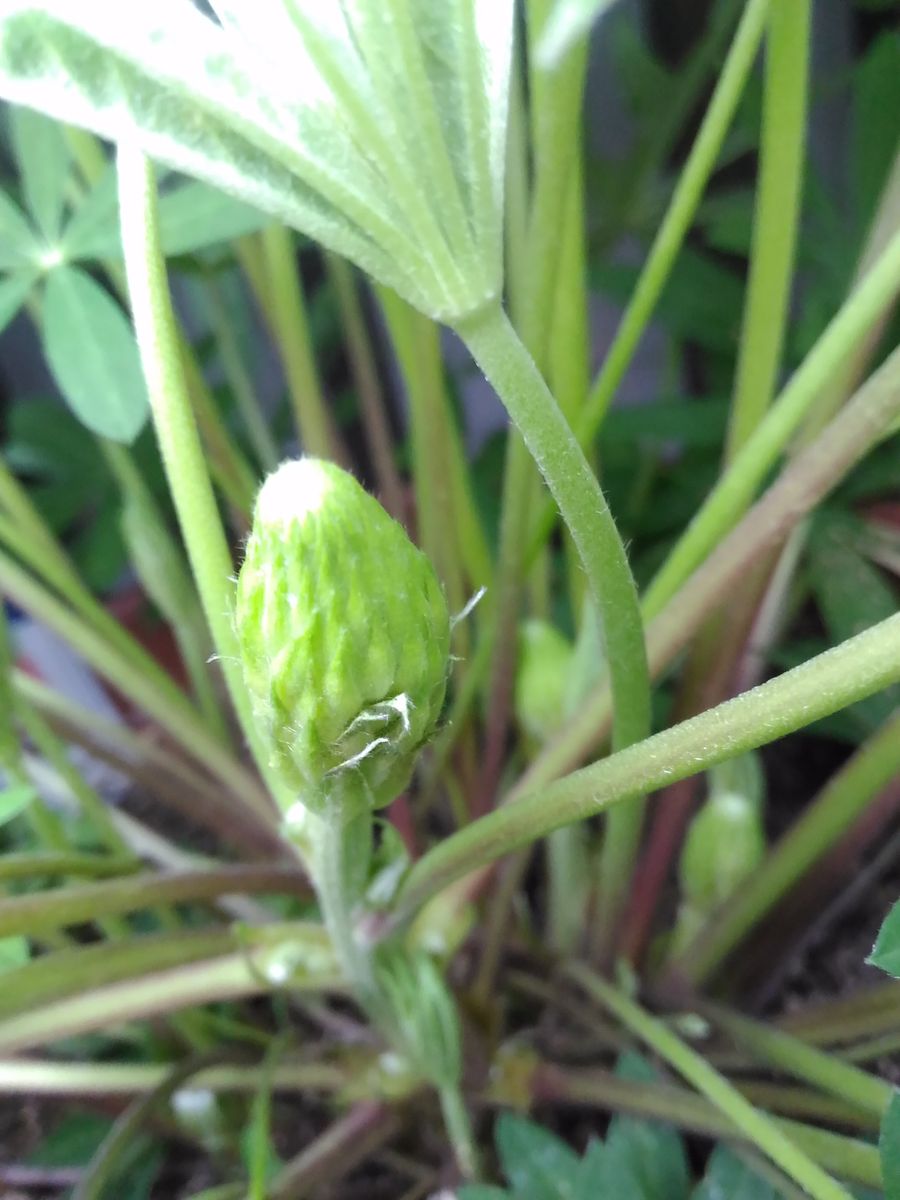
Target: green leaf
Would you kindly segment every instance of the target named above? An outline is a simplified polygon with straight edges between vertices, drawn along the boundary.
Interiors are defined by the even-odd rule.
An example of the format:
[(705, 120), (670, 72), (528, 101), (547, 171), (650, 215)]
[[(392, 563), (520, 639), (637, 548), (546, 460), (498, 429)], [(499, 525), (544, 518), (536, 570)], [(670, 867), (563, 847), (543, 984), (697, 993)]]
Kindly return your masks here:
[[(619, 1200), (687, 1200), (690, 1189), (690, 1178), (683, 1140), (673, 1128), (661, 1122), (618, 1116), (611, 1122), (605, 1143), (604, 1158), (608, 1194)], [(619, 1062), (616, 1073), (626, 1078), (652, 1083), (658, 1076), (638, 1054), (624, 1054)]]
[(8, 277), (0, 281), (0, 332), (7, 327), (16, 315), (33, 287), (36, 276), (30, 273), (23, 273)]
[(605, 1148), (599, 1140), (593, 1140), (587, 1147), (578, 1171), (575, 1191), (574, 1200), (599, 1200), (604, 1194), (603, 1190), (606, 1184), (606, 1153)]
[[(194, 181), (187, 181), (165, 191), (160, 200), (160, 219), (163, 248), (166, 255), (183, 255), (256, 231), (269, 221), (269, 217), (258, 209), (231, 197), (216, 188)], [(118, 214), (117, 179), (114, 165), (110, 163), (67, 225), (63, 241), (67, 258), (83, 260), (119, 259), (123, 252)]]
[(721, 1146), (716, 1148), (710, 1159), (704, 1179), (693, 1193), (692, 1200), (781, 1200), (781, 1194), (766, 1181), (762, 1179), (727, 1147)]
[(64, 231), (62, 241), (65, 257), (70, 260), (116, 258), (122, 256), (118, 208), (117, 175), (114, 164), (110, 162), (73, 213)]
[(13, 107), (10, 117), (12, 142), (21, 177), (22, 191), (27, 207), (35, 222), (50, 242), (55, 242), (60, 232), (70, 160), (68, 144), (58, 123), (30, 109)]
[(900, 980), (900, 900), (893, 907), (882, 925), (872, 952), (867, 961), (895, 978)]
[(254, 232), (269, 222), (269, 218), (257, 208), (226, 195), (220, 190), (191, 180), (164, 194), (161, 198), (159, 211), (163, 249), (166, 255), (182, 255)]
[(885, 1200), (900, 1200), (900, 1092), (895, 1091), (882, 1120), (879, 1139), (879, 1148), (885, 1195)]
[(535, 54), (537, 65), (544, 70), (555, 69), (579, 40), (588, 34), (593, 23), (597, 20), (611, 7), (615, 0), (556, 0), (546, 20), (537, 43)]
[(275, 49), (290, 64), (291, 101), (272, 89), (273, 76), (254, 57), (237, 58), (235, 40), (197, 10), (177, 0), (155, 0), (151, 5), (72, 5), (69, 0), (8, 0), (0, 26), (0, 95), (91, 130), (112, 141), (136, 140), (153, 159), (210, 183), (305, 232), (402, 290), (405, 278), (392, 258), (408, 237), (388, 191), (365, 154), (355, 145), (297, 34)]
[(44, 347), (53, 374), (72, 410), (90, 430), (121, 442), (132, 443), (144, 425), (149, 409), (137, 345), (130, 325), (121, 309), (109, 294), (78, 268), (60, 267), (48, 277), (43, 303), (42, 324)]
[(19, 815), (33, 802), (36, 797), (35, 789), (28, 784), (11, 785), (0, 792), (0, 826), (4, 825)]
[(457, 1191), (458, 1200), (510, 1200), (511, 1193), (499, 1187), (479, 1184), (461, 1186)]
[(499, 293), (502, 280), (502, 209), (508, 87), (513, 45), (513, 0), (473, 5), (470, 0), (412, 0), (400, 6), (267, 5), (263, 15), (231, 0), (215, 0), (218, 23), (184, 0), (159, 0), (147, 5), (72, 5), (69, 0), (6, 0), (0, 25), (0, 95), (122, 143), (132, 143), (156, 161), (196, 177), (296, 228), (350, 259), (432, 316), (448, 320), (469, 313)]
[(580, 1164), (577, 1154), (556, 1136), (533, 1122), (516, 1114), (504, 1113), (498, 1120), (495, 1131), (495, 1140), (501, 1164), (518, 1200), (574, 1200), (576, 1182)]
[(32, 265), (40, 259), (41, 249), (36, 239), (34, 231), (25, 216), (6, 192), (0, 190), (0, 270), (15, 270), (27, 265)]

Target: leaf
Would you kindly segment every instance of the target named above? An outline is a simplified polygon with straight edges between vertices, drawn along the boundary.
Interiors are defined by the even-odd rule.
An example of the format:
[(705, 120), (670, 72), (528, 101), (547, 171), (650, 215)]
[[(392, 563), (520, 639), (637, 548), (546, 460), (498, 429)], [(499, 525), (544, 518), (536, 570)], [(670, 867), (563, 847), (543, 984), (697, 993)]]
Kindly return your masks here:
[(900, 1092), (895, 1091), (882, 1120), (879, 1139), (879, 1149), (885, 1196), (885, 1200), (900, 1200)]
[(311, 235), (402, 291), (407, 281), (393, 260), (408, 244), (408, 232), (371, 162), (353, 142), (329, 92), (298, 38), (278, 52), (295, 54), (287, 85), (284, 60), (274, 69), (249, 53), (238, 60), (234, 43), (223, 29), (181, 0), (156, 0), (150, 5), (72, 5), (69, 0), (8, 0), (0, 26), (0, 95), (83, 127), (115, 142), (136, 140), (153, 159), (201, 179)]
[(0, 826), (9, 822), (22, 813), (36, 798), (35, 788), (28, 784), (11, 785), (0, 792)]
[(0, 332), (7, 327), (16, 315), (33, 287), (36, 276), (30, 273), (23, 273), (8, 277), (0, 281)]
[(705, 1177), (693, 1193), (692, 1200), (781, 1200), (781, 1194), (766, 1181), (762, 1179), (727, 1147), (719, 1146), (714, 1151), (710, 1158)]
[[(618, 1116), (612, 1120), (606, 1139), (604, 1158), (608, 1194), (619, 1200), (687, 1200), (690, 1189), (690, 1178), (683, 1140), (673, 1128), (661, 1122)], [(649, 1082), (656, 1081), (657, 1075), (641, 1056), (629, 1053), (621, 1056), (616, 1073), (626, 1078)]]
[(29, 109), (13, 107), (10, 117), (12, 143), (20, 173), (25, 202), (36, 224), (51, 243), (56, 241), (60, 232), (66, 186), (69, 174), (70, 155), (65, 137), (60, 126), (57, 122)]
[(31, 226), (25, 216), (6, 192), (0, 190), (0, 270), (15, 270), (23, 266), (34, 264), (40, 257), (41, 250)]
[(556, 0), (545, 22), (536, 46), (535, 57), (538, 67), (544, 71), (556, 68), (578, 41), (587, 35), (592, 25), (611, 7), (615, 0)]
[(189, 181), (161, 196), (159, 211), (163, 249), (166, 255), (182, 255), (254, 232), (269, 222), (269, 218), (257, 208), (226, 195), (219, 190), (199, 182)]
[(606, 1183), (606, 1152), (602, 1143), (598, 1140), (593, 1140), (588, 1146), (583, 1157), (578, 1171), (575, 1191), (574, 1200), (599, 1200), (604, 1195), (603, 1190)]
[(576, 1153), (556, 1136), (535, 1123), (516, 1114), (504, 1113), (497, 1122), (495, 1132), (497, 1151), (506, 1176), (512, 1187), (518, 1200), (574, 1200), (576, 1182), (580, 1161)]
[(113, 163), (109, 162), (72, 215), (63, 233), (62, 244), (65, 257), (70, 260), (116, 258), (122, 255), (118, 208), (117, 173)]
[(132, 443), (147, 420), (149, 407), (137, 346), (131, 326), (120, 308), (104, 289), (78, 268), (60, 267), (48, 276), (42, 311), (42, 325), (44, 348), (53, 374), (72, 410), (90, 430), (121, 442)]
[(457, 1189), (458, 1200), (510, 1200), (510, 1193), (502, 1188), (483, 1184), (464, 1185)]
[(867, 961), (896, 979), (900, 979), (900, 900), (893, 907), (881, 927), (874, 947)]
[[(203, 183), (188, 181), (168, 190), (161, 197), (159, 211), (163, 249), (166, 255), (182, 255), (256, 231), (270, 220), (259, 210)], [(123, 253), (118, 213), (117, 180), (114, 166), (109, 164), (67, 226), (63, 241), (66, 257), (77, 260), (118, 259)]]

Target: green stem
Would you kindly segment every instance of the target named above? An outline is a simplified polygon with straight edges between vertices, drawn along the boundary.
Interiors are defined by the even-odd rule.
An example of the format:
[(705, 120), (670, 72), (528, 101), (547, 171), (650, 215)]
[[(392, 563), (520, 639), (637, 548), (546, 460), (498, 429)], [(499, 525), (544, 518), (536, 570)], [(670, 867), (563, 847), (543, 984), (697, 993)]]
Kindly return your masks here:
[(693, 219), (754, 62), (769, 10), (769, 0), (748, 0), (710, 103), (663, 220), (611, 346), (593, 386), (581, 421), (578, 426), (579, 441), (585, 446), (596, 435), (611, 401), (631, 361)]
[(227, 309), (220, 287), (212, 277), (206, 280), (207, 313), (216, 342), (222, 367), (259, 465), (266, 471), (274, 470), (280, 459), (278, 447), (255, 395), (254, 386), (242, 357), (234, 323)]
[(126, 268), (139, 347), (163, 461), (201, 601), (234, 706), (257, 763), (276, 798), (291, 803), (269, 766), (269, 754), (258, 732), (240, 667), (240, 655), (232, 619), (234, 566), (219, 517), (185, 383), (178, 332), (169, 294), (159, 232), (155, 182), (150, 164), (138, 150), (123, 143), (119, 156), (120, 204)]
[(898, 713), (873, 735), (832, 778), (768, 855), (765, 860), (673, 965), (673, 969), (696, 984), (708, 979), (735, 947), (772, 909), (785, 894), (820, 860), (863, 813), (876, 795), (891, 781), (900, 769), (900, 717)]
[(649, 792), (776, 739), (878, 691), (900, 679), (900, 618), (898, 614), (790, 671), (704, 713), (661, 732), (546, 787), (538, 787), (436, 845), (414, 864), (400, 892), (397, 916), (401, 920), (456, 878), (570, 823), (596, 815), (624, 798)]
[(761, 1024), (714, 1005), (705, 1005), (702, 1010), (740, 1046), (745, 1048), (771, 1066), (782, 1069), (838, 1098), (880, 1118), (884, 1115), (894, 1092), (892, 1085), (856, 1068), (773, 1027)]
[(305, 301), (295, 257), (295, 247), (292, 233), (283, 226), (275, 224), (266, 227), (261, 236), (274, 335), (283, 364), (297, 428), (303, 449), (306, 453), (329, 459), (344, 459), (339, 453), (335, 435), (324, 400), (314, 357)]
[[(613, 745), (622, 749), (643, 738), (650, 729), (649, 679), (643, 629), (634, 582), (623, 546), (603, 493), (563, 416), (530, 357), (499, 306), (492, 306), (466, 318), (458, 329), (474, 357), (503, 400), (555, 498), (579, 552), (599, 615), (614, 704)], [(640, 835), (644, 804), (638, 793), (631, 793), (630, 802), (608, 831), (607, 842), (613, 845), (603, 864), (611, 872), (604, 882), (605, 916), (613, 930), (629, 882)]]
[(751, 1104), (731, 1084), (660, 1021), (652, 1017), (632, 1001), (586, 968), (574, 964), (567, 972), (583, 989), (611, 1012), (641, 1040), (667, 1062), (688, 1082), (711, 1101), (734, 1125), (746, 1139), (754, 1144), (790, 1177), (803, 1187), (816, 1200), (851, 1200), (850, 1194), (805, 1153), (774, 1121)]
[(227, 738), (225, 721), (209, 665), (211, 645), (197, 597), (181, 547), (171, 533), (154, 498), (126, 447), (106, 439), (100, 439), (101, 449), (119, 485), (123, 508), (121, 524), (135, 570), (145, 591), (172, 627), (196, 701), (210, 729), (223, 740)]
[[(721, 1140), (735, 1137), (735, 1127), (710, 1103), (680, 1087), (655, 1081), (651, 1084), (624, 1079), (610, 1073), (594, 1070), (565, 1070), (542, 1063), (536, 1070), (535, 1089), (539, 1098), (555, 1102), (598, 1107), (609, 1112), (625, 1111), (637, 1116), (665, 1121), (678, 1127)], [(776, 1118), (775, 1122), (801, 1150), (841, 1177), (880, 1190), (882, 1182), (877, 1146), (791, 1120)]]
[(805, 137), (810, 37), (811, 0), (796, 0), (792, 3), (776, 3), (771, 6), (767, 36), (759, 174), (749, 278), (726, 451), (727, 460), (732, 460), (758, 425), (771, 401), (784, 343), (800, 211), (801, 188), (806, 157)]
[(579, 550), (604, 629), (604, 647), (609, 668), (615, 704), (614, 744), (621, 747), (643, 738), (649, 726), (649, 689), (642, 623), (634, 584), (623, 545), (599, 486), (560, 411), (536, 367), (499, 306), (490, 306), (462, 320), (459, 331), (474, 357), (508, 409), (555, 498)]
[(479, 1178), (480, 1172), (480, 1157), (472, 1128), (470, 1117), (459, 1087), (444, 1087), (439, 1090), (439, 1096), (445, 1127), (452, 1146), (457, 1164), (464, 1178), (470, 1180)]
[(815, 399), (894, 298), (900, 285), (900, 231), (896, 233), (876, 264), (849, 297), (780, 394), (767, 416), (753, 433), (692, 520), (649, 587), (644, 602), (645, 614), (653, 617), (735, 523), (801, 423)]
[(351, 371), (359, 400), (362, 420), (382, 502), (387, 511), (396, 519), (402, 521), (404, 512), (403, 487), (395, 461), (392, 437), (385, 399), (369, 334), (353, 271), (345, 259), (329, 252), (325, 257), (326, 268), (338, 302)]
[[(150, 1063), (117, 1063), (34, 1061), (13, 1059), (0, 1061), (0, 1087), (9, 1094), (110, 1096), (127, 1095), (154, 1090), (166, 1077), (169, 1067)], [(281, 1062), (275, 1066), (271, 1079), (273, 1091), (334, 1091), (348, 1086), (347, 1073), (338, 1066), (325, 1063)], [(260, 1084), (261, 1070), (259, 1066), (224, 1065), (209, 1067), (199, 1072), (195, 1085), (215, 1092), (254, 1092)]]
[(375, 1018), (384, 1011), (375, 976), (372, 959), (358, 936), (354, 914), (361, 899), (361, 883), (367, 876), (366, 865), (371, 857), (372, 819), (368, 810), (342, 812), (335, 802), (326, 814), (311, 818), (315, 885), (324, 921), (338, 960), (357, 1000)]

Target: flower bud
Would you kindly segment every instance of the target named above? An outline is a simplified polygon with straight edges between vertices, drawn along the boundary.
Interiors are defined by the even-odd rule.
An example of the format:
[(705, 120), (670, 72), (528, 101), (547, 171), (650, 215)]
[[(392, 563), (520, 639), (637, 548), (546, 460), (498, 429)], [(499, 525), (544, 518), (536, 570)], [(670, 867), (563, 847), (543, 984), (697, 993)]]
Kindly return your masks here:
[(559, 727), (565, 716), (567, 695), (573, 660), (573, 647), (563, 634), (545, 620), (529, 619), (522, 623), (519, 634), (519, 655), (514, 694), (515, 717), (527, 734), (540, 742), (546, 741)]
[(244, 674), (258, 721), (270, 744), (273, 765), (306, 806), (323, 815), (337, 805), (383, 806), (407, 786), (419, 748), (433, 733), (443, 704), (449, 659), (449, 617), (445, 598), (432, 566), (403, 530), (349, 473), (326, 461), (305, 458), (283, 463), (265, 482), (257, 499), (253, 525), (237, 586), (235, 617)]

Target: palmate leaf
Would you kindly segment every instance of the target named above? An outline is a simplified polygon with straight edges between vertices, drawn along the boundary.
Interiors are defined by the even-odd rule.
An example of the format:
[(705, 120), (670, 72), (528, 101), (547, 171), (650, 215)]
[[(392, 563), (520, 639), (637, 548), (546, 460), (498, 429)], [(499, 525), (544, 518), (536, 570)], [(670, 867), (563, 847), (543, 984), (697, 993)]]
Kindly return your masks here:
[(59, 125), (46, 117), (26, 109), (18, 109), (11, 112), (10, 121), (13, 147), (21, 179), (23, 197), (36, 224), (52, 244), (59, 234), (64, 206), (66, 185), (68, 181), (70, 156), (65, 138)]
[(113, 298), (89, 276), (78, 269), (64, 266), (51, 271), (47, 281), (42, 305), (42, 329), (44, 349), (51, 369), (69, 405), (83, 423), (93, 431), (121, 442), (131, 443), (140, 431), (148, 416), (149, 406), (135, 338), (127, 318)]
[[(453, 320), (497, 295), (500, 287), (500, 220), (507, 91), (512, 33), (512, 0), (451, 0), (439, 6), (342, 0), (343, 27), (332, 6), (294, 0), (262, 5), (223, 0), (217, 6), (225, 26), (206, 18), (187, 0), (164, 0), (144, 5), (72, 5), (66, 0), (8, 0), (0, 24), (0, 95), (119, 141), (135, 141), (151, 158), (203, 180), (302, 231), (349, 258), (432, 316)], [(454, 222), (453, 196), (459, 187), (467, 219)], [(445, 163), (452, 187), (439, 187), (431, 172)], [(382, 120), (401, 137), (378, 136)]]

